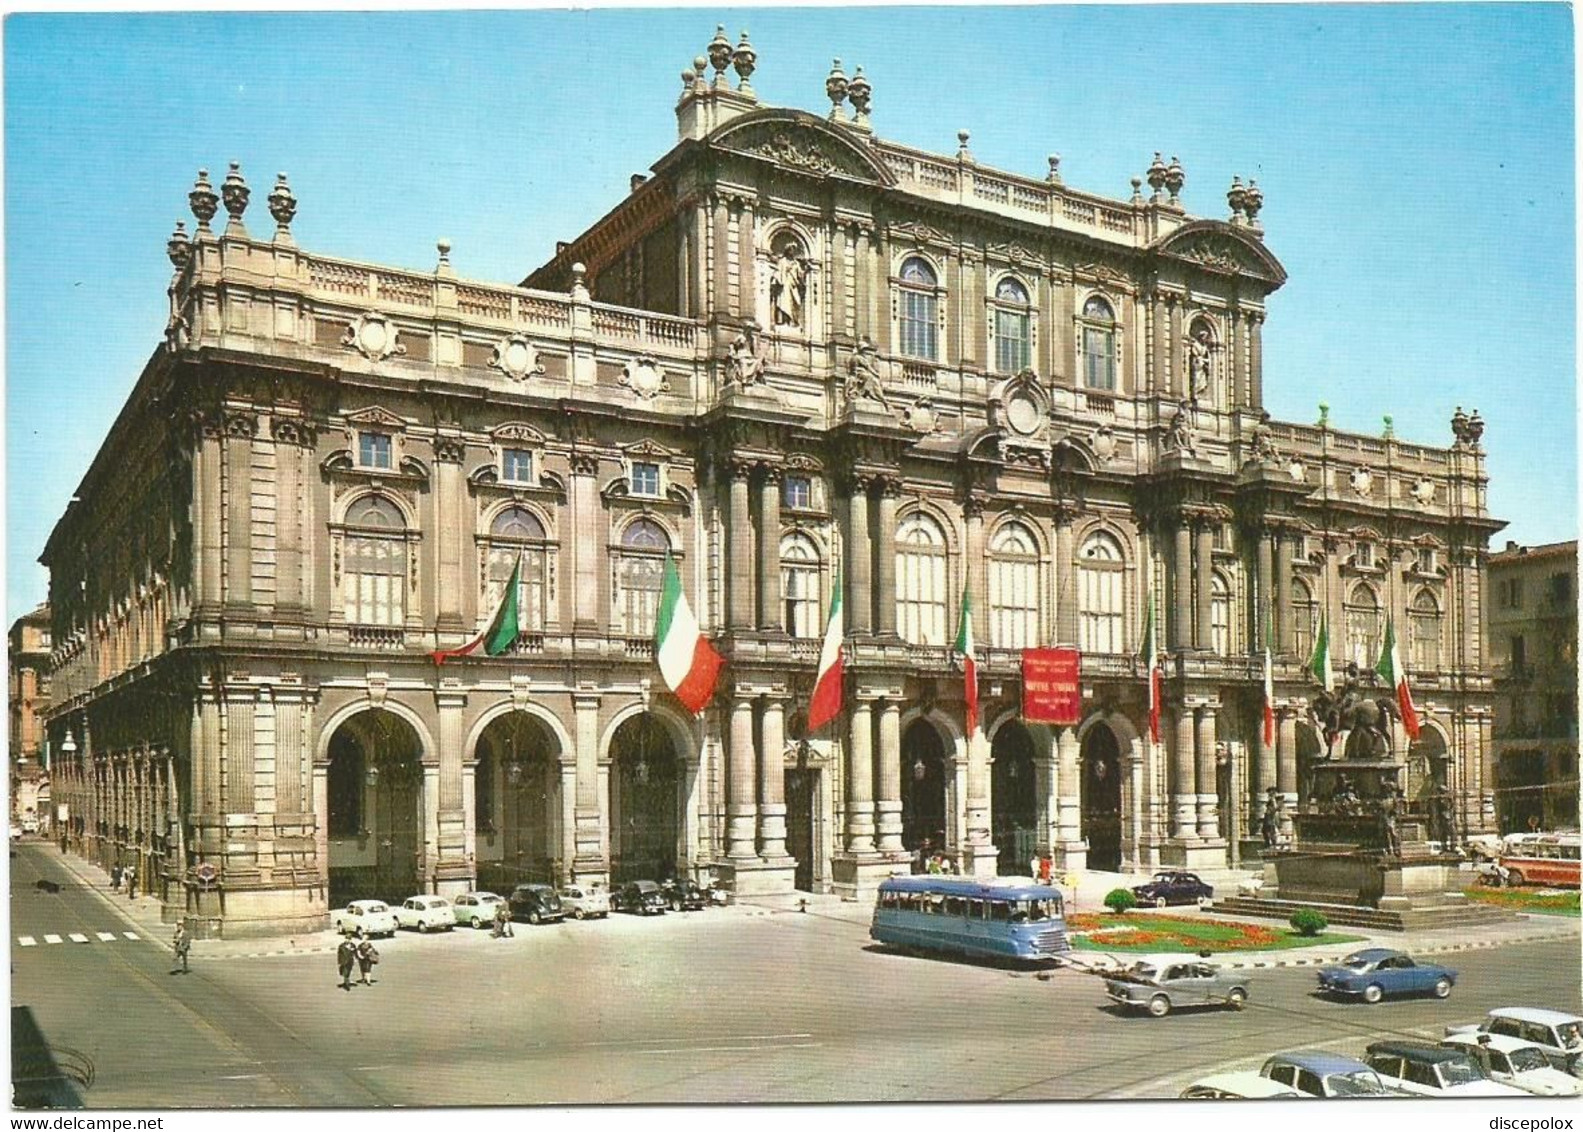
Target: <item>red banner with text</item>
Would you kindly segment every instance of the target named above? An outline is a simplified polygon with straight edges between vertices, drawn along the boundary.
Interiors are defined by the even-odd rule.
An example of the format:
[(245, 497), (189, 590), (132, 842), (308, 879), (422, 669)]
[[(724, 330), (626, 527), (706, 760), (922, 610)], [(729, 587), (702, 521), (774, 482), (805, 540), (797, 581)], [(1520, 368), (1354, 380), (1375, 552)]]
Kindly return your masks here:
[(1023, 678), (1022, 717), (1025, 721), (1074, 726), (1081, 721), (1080, 653), (1076, 648), (1041, 648), (1022, 650)]

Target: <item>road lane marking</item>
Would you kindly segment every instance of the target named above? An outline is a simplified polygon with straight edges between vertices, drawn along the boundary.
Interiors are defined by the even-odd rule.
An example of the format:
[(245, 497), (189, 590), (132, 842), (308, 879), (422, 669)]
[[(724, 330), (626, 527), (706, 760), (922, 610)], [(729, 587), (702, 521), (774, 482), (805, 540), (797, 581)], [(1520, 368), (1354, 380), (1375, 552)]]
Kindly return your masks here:
[(105, 932), (101, 931), (96, 933), (99, 940), (105, 942), (114, 942), (116, 938), (115, 934), (111, 932)]
[(122, 934), (127, 940), (138, 941), (142, 938), (138, 934), (134, 932), (127, 931)]
[(68, 938), (74, 943), (78, 943), (85, 944), (89, 942), (87, 936), (81, 933), (68, 933)]
[(824, 1044), (818, 1042), (764, 1045), (696, 1047), (638, 1050), (633, 1052), (644, 1054), (654, 1054), (663, 1055), (686, 1054), (705, 1052), (754, 1052), (766, 1050), (809, 1048), (817, 1048)]
[(18, 940), (19, 945), (22, 947), (29, 947), (36, 946), (37, 941), (31, 936), (21, 936)]
[(46, 944), (58, 944), (62, 942), (62, 937), (57, 934), (45, 934), (43, 938)]

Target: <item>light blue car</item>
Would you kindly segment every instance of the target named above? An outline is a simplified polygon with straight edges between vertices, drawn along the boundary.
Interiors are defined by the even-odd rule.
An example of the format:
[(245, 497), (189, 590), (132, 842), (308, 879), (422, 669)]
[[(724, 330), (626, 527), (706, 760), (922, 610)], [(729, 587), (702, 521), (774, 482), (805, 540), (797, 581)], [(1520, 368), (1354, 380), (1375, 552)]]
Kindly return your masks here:
[(1456, 980), (1456, 971), (1434, 964), (1416, 961), (1403, 952), (1382, 948), (1371, 948), (1358, 951), (1346, 957), (1339, 966), (1321, 968), (1317, 975), (1320, 993), (1354, 996), (1371, 1005), (1389, 995), (1433, 994), (1436, 998), (1447, 999)]

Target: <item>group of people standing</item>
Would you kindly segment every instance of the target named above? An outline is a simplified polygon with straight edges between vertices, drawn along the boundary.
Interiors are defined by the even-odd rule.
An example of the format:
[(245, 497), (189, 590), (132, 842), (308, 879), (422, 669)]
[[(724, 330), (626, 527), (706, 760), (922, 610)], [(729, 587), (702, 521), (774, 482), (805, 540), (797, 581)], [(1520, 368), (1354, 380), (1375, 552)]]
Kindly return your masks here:
[(354, 968), (359, 972), (361, 985), (372, 985), (371, 973), (373, 966), (379, 962), (379, 952), (359, 928), (355, 937), (344, 938), (337, 949), (337, 966), (343, 990), (350, 991)]
[(124, 891), (129, 897), (136, 896), (137, 869), (135, 865), (122, 865), (118, 863), (112, 866), (110, 874), (112, 890), (118, 893)]

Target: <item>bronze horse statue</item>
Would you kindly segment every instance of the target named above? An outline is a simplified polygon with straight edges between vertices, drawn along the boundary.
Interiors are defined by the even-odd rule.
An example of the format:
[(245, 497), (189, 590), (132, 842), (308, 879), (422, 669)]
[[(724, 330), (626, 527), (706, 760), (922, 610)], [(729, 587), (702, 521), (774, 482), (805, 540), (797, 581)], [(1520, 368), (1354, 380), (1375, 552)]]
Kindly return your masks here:
[(1399, 713), (1395, 703), (1387, 697), (1368, 697), (1353, 689), (1345, 689), (1339, 696), (1322, 691), (1315, 696), (1311, 708), (1316, 724), (1324, 732), (1327, 757), (1338, 735), (1345, 730), (1355, 736), (1361, 735), (1367, 744), (1365, 758), (1389, 758), (1393, 753), (1392, 723)]

